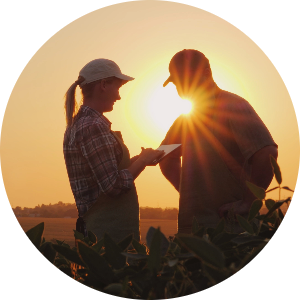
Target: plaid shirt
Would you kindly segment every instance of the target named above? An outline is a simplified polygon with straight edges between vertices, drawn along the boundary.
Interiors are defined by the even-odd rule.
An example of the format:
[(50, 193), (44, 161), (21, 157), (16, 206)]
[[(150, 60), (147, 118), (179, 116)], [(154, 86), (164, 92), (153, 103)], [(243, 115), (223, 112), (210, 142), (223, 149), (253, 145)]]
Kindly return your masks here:
[(110, 130), (111, 122), (101, 114), (87, 106), (82, 105), (79, 110), (75, 118), (73, 125), (67, 128), (65, 132), (63, 146), (64, 157), (71, 188), (75, 199), (78, 210), (79, 216), (83, 216), (100, 195), (103, 194), (113, 197), (129, 190), (133, 184), (133, 178), (131, 173), (126, 169), (118, 171), (118, 166), (122, 158), (122, 148)]

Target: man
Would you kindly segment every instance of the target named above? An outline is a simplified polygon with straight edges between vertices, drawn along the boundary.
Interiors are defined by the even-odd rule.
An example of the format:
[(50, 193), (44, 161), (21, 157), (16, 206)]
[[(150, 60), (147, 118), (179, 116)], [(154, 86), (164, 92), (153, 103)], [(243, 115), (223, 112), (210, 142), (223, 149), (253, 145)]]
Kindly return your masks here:
[[(161, 161), (160, 167), (163, 174), (180, 194), (179, 201), (178, 232), (185, 233), (191, 233), (193, 219), (195, 216), (199, 224), (208, 227), (215, 227), (222, 217), (234, 214), (247, 215), (255, 197), (246, 186), (246, 180), (266, 189), (269, 185), (273, 177), (273, 171), (270, 161), (270, 154), (277, 160), (277, 146), (265, 125), (248, 102), (239, 96), (220, 89), (214, 81), (208, 59), (200, 51), (184, 49), (174, 55), (170, 62), (169, 67), (170, 76), (163, 85), (166, 86), (170, 81), (174, 84), (180, 97), (192, 101), (193, 109), (189, 115), (182, 115), (177, 118), (169, 130), (162, 144), (182, 144), (181, 150)], [(182, 155), (182, 166), (180, 159)]]

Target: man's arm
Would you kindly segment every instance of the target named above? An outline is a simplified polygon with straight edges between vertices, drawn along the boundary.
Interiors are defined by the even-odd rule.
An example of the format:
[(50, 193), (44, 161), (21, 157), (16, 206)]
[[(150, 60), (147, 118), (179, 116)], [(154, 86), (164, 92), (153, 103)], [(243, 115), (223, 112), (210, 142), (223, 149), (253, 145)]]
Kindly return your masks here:
[[(276, 146), (271, 145), (263, 148), (258, 151), (248, 160), (252, 167), (251, 172), (250, 182), (256, 185), (265, 189), (266, 190), (270, 184), (272, 180), (274, 175), (273, 170), (270, 159), (270, 154), (277, 160), (278, 155), (278, 151)], [(250, 203), (250, 207), (255, 197), (249, 189), (249, 193), (245, 196), (245, 201)]]
[[(272, 166), (270, 160), (270, 154), (277, 160), (278, 155), (278, 151), (276, 146), (271, 145), (263, 148), (258, 151), (249, 159), (249, 163), (251, 164), (252, 168), (251, 173), (250, 182), (256, 185), (265, 189), (266, 190), (270, 184), (272, 180), (274, 175)], [(235, 202), (234, 208), (232, 207), (232, 203), (225, 204), (219, 208), (219, 213), (220, 217), (225, 216), (228, 211), (233, 208), (235, 214), (244, 214), (248, 213), (251, 206), (253, 202), (256, 198), (250, 190), (248, 189), (244, 199), (239, 201)]]
[(180, 178), (181, 168), (181, 164), (180, 157), (165, 157), (159, 164), (162, 173), (166, 178), (174, 187), (179, 193)]

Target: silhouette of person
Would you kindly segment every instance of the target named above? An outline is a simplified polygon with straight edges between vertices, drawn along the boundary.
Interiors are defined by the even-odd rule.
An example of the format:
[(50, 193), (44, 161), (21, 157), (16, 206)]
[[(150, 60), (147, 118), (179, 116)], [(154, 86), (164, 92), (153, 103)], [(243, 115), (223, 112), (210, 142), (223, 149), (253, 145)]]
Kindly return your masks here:
[[(228, 226), (228, 214), (233, 217), (236, 213), (246, 217), (255, 198), (246, 185), (246, 180), (266, 189), (269, 185), (273, 177), (273, 171), (270, 161), (270, 155), (277, 159), (277, 146), (266, 126), (248, 102), (239, 96), (219, 88), (213, 79), (209, 61), (202, 52), (191, 49), (184, 49), (174, 55), (170, 62), (169, 67), (170, 77), (165, 81), (164, 86), (171, 82), (175, 85), (180, 97), (191, 101), (193, 106), (191, 114), (179, 116), (170, 128), (161, 144), (182, 144), (181, 148), (160, 162), (161, 172), (179, 193), (178, 233), (190, 233), (194, 216), (199, 224), (208, 227), (216, 227), (221, 218), (225, 217)], [(236, 223), (231, 231), (240, 231), (239, 227)], [(182, 155), (182, 165), (180, 159)]]
[[(65, 132), (63, 145), (64, 157), (71, 188), (74, 196), (78, 212), (78, 219), (75, 228), (86, 236), (88, 231), (92, 231), (100, 240), (107, 232), (117, 243), (133, 232), (135, 239), (140, 240), (139, 225), (139, 203), (134, 181), (147, 165), (164, 152), (149, 148), (143, 149), (140, 155), (130, 158), (129, 152), (124, 143), (120, 131), (111, 131), (111, 122), (102, 114), (113, 110), (114, 103), (121, 99), (119, 92), (121, 86), (134, 78), (123, 74), (116, 63), (107, 59), (95, 59), (85, 65), (79, 73), (78, 79), (71, 85), (66, 94), (65, 104), (67, 127)], [(81, 89), (84, 104), (76, 111), (75, 91), (78, 84)]]

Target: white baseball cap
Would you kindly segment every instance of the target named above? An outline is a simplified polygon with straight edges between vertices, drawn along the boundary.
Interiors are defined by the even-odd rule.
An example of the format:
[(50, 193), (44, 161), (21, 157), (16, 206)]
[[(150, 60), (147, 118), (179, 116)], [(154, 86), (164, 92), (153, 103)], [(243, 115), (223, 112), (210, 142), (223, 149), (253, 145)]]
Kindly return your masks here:
[(129, 81), (135, 79), (131, 77), (123, 74), (122, 73), (118, 65), (114, 62), (110, 60), (101, 58), (100, 59), (96, 59), (91, 61), (84, 66), (79, 73), (79, 77), (83, 77), (85, 79), (79, 83), (80, 88), (81, 87), (86, 84), (102, 79), (104, 79), (110, 77), (116, 77), (125, 81)]

